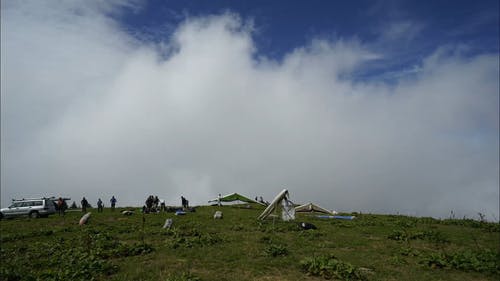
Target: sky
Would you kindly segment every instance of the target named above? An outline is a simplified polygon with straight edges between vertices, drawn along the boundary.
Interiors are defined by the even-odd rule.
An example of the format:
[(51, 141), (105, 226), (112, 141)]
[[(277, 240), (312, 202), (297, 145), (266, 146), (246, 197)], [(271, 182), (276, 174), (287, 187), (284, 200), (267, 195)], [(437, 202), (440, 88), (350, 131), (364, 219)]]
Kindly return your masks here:
[(192, 205), (205, 204), (219, 194), (237, 192), (250, 197), (262, 196), (269, 201), (284, 188), (289, 190), (292, 202), (300, 203), (313, 202), (335, 211), (401, 214), (447, 218), (452, 210), (457, 217), (479, 218), (479, 212), (491, 220), (499, 219), (499, 1), (334, 1), (132, 1), (11, 1), (1, 1), (1, 207), (7, 207), (13, 197), (65, 196), (79, 202), (84, 195), (93, 206), (99, 197), (106, 203), (112, 195), (117, 197), (119, 206), (141, 206), (148, 195), (157, 195), (171, 205), (180, 205), (180, 196), (187, 197)]

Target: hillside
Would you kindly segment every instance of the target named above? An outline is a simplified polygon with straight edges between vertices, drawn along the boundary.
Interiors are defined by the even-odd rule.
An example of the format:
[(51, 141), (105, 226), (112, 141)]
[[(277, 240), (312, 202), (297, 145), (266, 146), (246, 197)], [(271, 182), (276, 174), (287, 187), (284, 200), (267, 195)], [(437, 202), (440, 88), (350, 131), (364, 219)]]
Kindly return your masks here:
[[(143, 216), (138, 210), (131, 216), (124, 216), (117, 210), (112, 213), (108, 208), (102, 214), (93, 209), (89, 223), (83, 227), (78, 225), (82, 212), (69, 212), (63, 217), (54, 214), (48, 218), (33, 219), (23, 218), (0, 221), (1, 252), (0, 280), (228, 280), (323, 280), (327, 278), (349, 280), (495, 280), (500, 272), (499, 262), (500, 234), (499, 224), (465, 220), (440, 220), (391, 215), (356, 214), (356, 219), (351, 221), (324, 219), (299, 214), (295, 222), (285, 222), (269, 220), (261, 222), (256, 219), (262, 210), (259, 206), (240, 208), (233, 206), (218, 207), (200, 207), (184, 216), (176, 216), (172, 213), (148, 214)], [(300, 230), (297, 222), (307, 222), (315, 225), (317, 230)], [(162, 228), (166, 218), (173, 218), (173, 229), (167, 230)], [(221, 210), (225, 217), (220, 220), (213, 220), (215, 210)]]

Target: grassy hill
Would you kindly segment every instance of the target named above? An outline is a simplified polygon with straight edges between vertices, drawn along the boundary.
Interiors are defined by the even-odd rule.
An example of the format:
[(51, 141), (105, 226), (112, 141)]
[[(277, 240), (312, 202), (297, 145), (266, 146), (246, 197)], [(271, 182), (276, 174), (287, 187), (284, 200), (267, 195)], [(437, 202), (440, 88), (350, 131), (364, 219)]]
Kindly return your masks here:
[[(102, 213), (92, 210), (92, 217), (87, 225), (81, 227), (77, 224), (82, 212), (68, 212), (63, 218), (57, 215), (38, 219), (21, 218), (1, 221), (0, 280), (233, 280), (320, 280), (329, 279), (352, 280), (497, 280), (500, 273), (500, 228), (498, 223), (488, 223), (469, 220), (440, 220), (389, 215), (356, 214), (357, 219), (350, 221), (322, 219), (307, 215), (298, 215), (296, 222), (260, 221), (256, 219), (263, 208), (254, 205), (251, 209), (229, 206), (217, 207), (200, 207), (184, 216), (176, 216), (172, 213), (148, 214), (143, 216), (140, 212), (128, 217), (122, 215), (119, 208), (114, 213), (107, 209)], [(317, 226), (317, 230), (302, 230), (298, 227), (297, 222), (308, 222)], [(173, 218), (172, 230), (161, 229), (166, 218)], [(215, 210), (221, 210), (225, 217), (221, 220), (213, 220)]]

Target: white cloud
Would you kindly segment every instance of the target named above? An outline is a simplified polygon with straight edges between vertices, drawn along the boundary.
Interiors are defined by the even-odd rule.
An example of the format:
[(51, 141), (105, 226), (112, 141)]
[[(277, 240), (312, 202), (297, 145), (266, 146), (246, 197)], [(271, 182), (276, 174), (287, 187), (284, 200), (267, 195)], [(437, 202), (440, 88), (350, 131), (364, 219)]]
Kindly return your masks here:
[(380, 30), (382, 42), (392, 41), (392, 42), (396, 41), (400, 41), (407, 42), (413, 40), (424, 30), (425, 26), (423, 23), (406, 20), (400, 21), (392, 22), (383, 26), (381, 32)]
[(154, 45), (142, 45), (125, 34), (116, 23), (97, 12), (74, 19), (64, 10), (38, 7), (38, 15), (51, 11), (51, 17), (34, 16), (15, 6), (2, 11), (2, 204), (6, 205), (10, 198), (43, 195), (67, 195), (77, 200), (83, 196), (94, 200), (115, 195), (121, 204), (140, 205), (148, 194), (156, 194), (177, 205), (182, 194), (195, 203), (204, 203), (218, 193), (239, 192), (252, 196), (261, 195), (269, 199), (283, 188), (288, 188), (296, 202), (314, 201), (333, 209), (445, 216), (453, 209), (457, 214), (498, 213), (498, 55), (484, 55), (470, 58), (438, 52), (423, 62), (416, 76), (410, 79), (401, 78), (395, 86), (369, 82), (355, 82), (344, 77), (375, 55), (360, 43), (348, 40), (332, 42), (319, 39), (290, 53), (280, 62), (265, 58), (255, 59), (255, 48), (249, 28), (234, 14), (189, 19), (163, 44), (172, 48), (166, 60)]

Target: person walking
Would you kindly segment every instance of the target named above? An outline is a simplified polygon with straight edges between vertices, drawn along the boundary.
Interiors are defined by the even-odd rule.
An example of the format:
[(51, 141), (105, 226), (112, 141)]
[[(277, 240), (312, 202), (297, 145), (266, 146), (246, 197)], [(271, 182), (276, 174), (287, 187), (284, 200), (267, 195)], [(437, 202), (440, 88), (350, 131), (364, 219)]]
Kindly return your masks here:
[(101, 199), (99, 198), (97, 202), (98, 210), (98, 212), (103, 212), (103, 203)]
[(88, 202), (84, 196), (82, 200), (81, 199), (82, 211), (84, 213), (86, 213), (87, 205), (88, 207)]
[(111, 211), (114, 211), (116, 202), (117, 202), (117, 200), (114, 196), (114, 194), (110, 200), (111, 206)]

